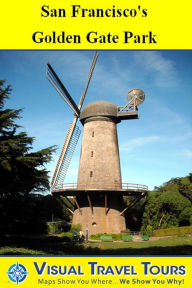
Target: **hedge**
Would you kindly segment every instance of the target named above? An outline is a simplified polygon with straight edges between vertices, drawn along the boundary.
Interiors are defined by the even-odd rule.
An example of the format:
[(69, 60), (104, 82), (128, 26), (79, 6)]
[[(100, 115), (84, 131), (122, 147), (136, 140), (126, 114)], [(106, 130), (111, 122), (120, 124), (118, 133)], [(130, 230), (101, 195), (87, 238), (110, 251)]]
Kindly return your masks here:
[(103, 233), (99, 233), (97, 234), (92, 234), (90, 237), (90, 239), (95, 240), (100, 240), (100, 237), (103, 236), (111, 236), (112, 238), (112, 240), (122, 240), (122, 236), (129, 235), (126, 233), (110, 234)]
[(166, 236), (172, 236), (177, 235), (177, 236), (189, 234), (192, 234), (192, 226), (186, 226), (182, 227), (176, 227), (164, 229), (154, 230), (153, 232), (153, 236), (157, 237)]

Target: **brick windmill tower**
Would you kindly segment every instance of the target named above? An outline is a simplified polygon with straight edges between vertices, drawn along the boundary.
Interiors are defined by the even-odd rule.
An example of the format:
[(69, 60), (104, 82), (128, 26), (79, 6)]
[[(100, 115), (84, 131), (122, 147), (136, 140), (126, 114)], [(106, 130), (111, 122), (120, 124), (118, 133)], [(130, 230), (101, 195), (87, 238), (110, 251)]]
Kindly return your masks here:
[[(83, 232), (88, 230), (89, 234), (104, 233), (118, 233), (126, 230), (124, 212), (139, 200), (146, 195), (148, 188), (144, 185), (122, 183), (119, 154), (117, 131), (116, 125), (123, 120), (138, 119), (138, 111), (137, 106), (143, 102), (145, 97), (144, 92), (140, 89), (134, 89), (129, 92), (127, 98), (127, 105), (119, 107), (111, 102), (105, 101), (97, 101), (87, 104), (81, 112), (81, 110), (87, 90), (96, 62), (98, 54), (96, 53), (93, 60), (86, 85), (78, 106), (77, 106), (68, 92), (54, 71), (50, 64), (47, 65), (47, 77), (60, 94), (75, 113), (74, 119), (69, 128), (53, 177), (51, 184), (53, 195), (61, 195), (66, 197), (67, 201), (71, 202), (69, 196), (74, 197), (75, 207), (73, 214), (73, 224), (81, 224)], [(83, 126), (83, 134), (77, 184), (69, 184), (63, 183), (73, 153), (81, 131), (76, 126), (77, 119), (79, 118)], [(123, 200), (123, 196), (132, 196), (132, 201), (129, 207), (125, 207)]]

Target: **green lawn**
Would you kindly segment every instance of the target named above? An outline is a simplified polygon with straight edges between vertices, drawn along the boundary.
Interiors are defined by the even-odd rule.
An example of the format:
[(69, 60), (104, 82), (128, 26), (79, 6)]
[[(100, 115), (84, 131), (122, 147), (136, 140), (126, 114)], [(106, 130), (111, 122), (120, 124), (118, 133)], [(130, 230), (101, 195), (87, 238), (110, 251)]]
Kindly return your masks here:
[(8, 237), (9, 236), (4, 237), (0, 244), (0, 255), (104, 255), (102, 254), (109, 255), (192, 255), (192, 237), (182, 236), (184, 237), (166, 238), (154, 241), (132, 242), (90, 242), (86, 244), (78, 244), (68, 243), (64, 242), (61, 237), (53, 236), (24, 236), (20, 236)]
[(164, 238), (154, 241), (132, 242), (111, 242), (93, 243), (85, 244), (85, 247), (89, 249), (90, 248), (96, 248), (102, 249), (103, 253), (108, 252), (106, 253), (111, 252), (111, 254), (127, 254), (132, 255), (136, 254), (141, 255), (150, 255), (154, 254), (159, 255), (165, 254), (166, 255), (182, 255), (180, 254), (188, 255), (192, 254), (192, 237), (190, 237), (182, 236), (184, 237)]

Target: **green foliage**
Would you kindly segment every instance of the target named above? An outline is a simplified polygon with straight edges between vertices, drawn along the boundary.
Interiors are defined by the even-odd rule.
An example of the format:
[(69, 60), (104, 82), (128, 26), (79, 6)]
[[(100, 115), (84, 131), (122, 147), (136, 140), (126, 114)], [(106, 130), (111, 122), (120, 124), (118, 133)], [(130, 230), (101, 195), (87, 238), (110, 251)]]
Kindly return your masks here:
[(131, 235), (123, 235), (121, 239), (124, 241), (133, 241), (133, 236)]
[(54, 145), (36, 152), (31, 152), (34, 139), (33, 137), (29, 137), (26, 132), (16, 132), (20, 126), (15, 123), (15, 120), (19, 119), (22, 109), (15, 110), (11, 109), (4, 109), (4, 103), (9, 97), (11, 90), (10, 86), (4, 87), (4, 81), (0, 80), (0, 85), (0, 173), (1, 177), (0, 190), (0, 197), (5, 197), (19, 195), (28, 196), (30, 192), (45, 191), (49, 188), (49, 182), (48, 171), (43, 166), (51, 160), (51, 156), (55, 149)]
[(59, 235), (62, 237), (66, 237), (71, 238), (73, 237), (73, 233), (69, 231), (67, 232), (63, 232)]
[(68, 210), (64, 209), (63, 204), (58, 197), (58, 199), (50, 195), (44, 196), (43, 195), (39, 196), (30, 195), (27, 202), (24, 197), (10, 198), (0, 199), (0, 214), (1, 218), (0, 225), (0, 233), (3, 234), (7, 233), (14, 234), (35, 234), (33, 233), (43, 234), (47, 233), (47, 222), (53, 219), (55, 221), (62, 220), (65, 225), (62, 231), (66, 231), (69, 227), (68, 223), (70, 219)]
[(0, 250), (0, 255), (45, 255), (45, 253), (41, 251), (37, 250), (28, 249), (24, 248), (12, 247), (2, 247)]
[[(126, 226), (132, 231), (138, 231), (141, 229), (142, 223), (142, 219), (145, 205), (147, 197), (145, 197), (140, 200), (141, 201), (136, 202), (133, 206), (127, 209), (124, 214), (126, 222)], [(125, 196), (123, 197), (125, 206), (129, 206), (134, 200), (134, 197), (132, 196)]]
[(51, 195), (45, 195), (47, 196), (40, 195), (42, 196), (38, 196), (34, 204), (34, 208), (32, 209), (35, 209), (37, 215), (42, 219), (46, 220), (46, 222), (51, 222), (51, 221), (55, 222), (60, 220), (64, 220), (66, 222), (70, 222), (71, 217), (71, 213), (66, 209), (65, 205), (62, 200), (61, 197), (55, 197)]
[(72, 224), (70, 230), (70, 232), (74, 233), (75, 232), (80, 232), (82, 229), (82, 225), (80, 224)]
[(74, 235), (74, 232), (76, 232), (78, 236), (79, 233), (82, 229), (82, 225), (80, 224), (72, 224), (70, 230), (66, 232), (62, 232), (60, 235), (60, 237), (62, 237), (64, 241), (69, 242), (71, 241)]
[(145, 209), (143, 216), (143, 221), (142, 230), (146, 232), (147, 225), (151, 225), (153, 229), (160, 229), (172, 227), (183, 226), (191, 224), (192, 208), (192, 174), (187, 175), (189, 176), (178, 178), (174, 178), (164, 184), (160, 187), (155, 187), (155, 191), (150, 193), (146, 204)]
[(154, 228), (158, 226), (157, 210), (159, 210), (158, 203), (158, 198), (160, 194), (157, 192), (152, 192), (150, 193), (149, 193), (146, 205), (145, 204), (145, 209), (143, 215), (143, 222), (142, 229), (140, 230), (145, 231), (147, 226), (147, 225), (151, 225)]
[(4, 81), (0, 80), (0, 174), (1, 178), (0, 185), (0, 233), (22, 234), (26, 233), (30, 234), (35, 233), (46, 233), (47, 227), (46, 222), (52, 220), (52, 215), (57, 219), (70, 221), (70, 215), (61, 198), (57, 199), (50, 195), (48, 196), (42, 196), (41, 192), (48, 192), (49, 186), (49, 179), (48, 172), (45, 166), (51, 159), (52, 154), (55, 150), (55, 145), (38, 151), (33, 151), (33, 146), (34, 138), (28, 136), (26, 132), (21, 131), (21, 127), (14, 122), (22, 116), (20, 116), (22, 109), (15, 110), (13, 109), (5, 109), (5, 101), (9, 98), (11, 90), (10, 86), (4, 87)]
[(60, 221), (56, 222), (47, 222), (47, 225), (48, 233), (54, 234), (58, 234), (62, 232), (63, 232), (65, 223), (64, 221)]
[(173, 190), (175, 186), (170, 186), (172, 187), (171, 191), (167, 190), (163, 192), (151, 192), (149, 195), (143, 216), (143, 226), (141, 230), (146, 231), (148, 225), (152, 226), (152, 230), (159, 229), (167, 228), (176, 226), (187, 225), (189, 224), (192, 213), (192, 205), (190, 201), (179, 193), (177, 189)]
[(170, 180), (161, 187), (162, 191), (166, 191), (168, 186), (173, 185), (177, 187), (177, 191), (187, 198), (191, 201), (192, 201), (192, 176), (191, 172), (188, 176), (179, 178), (174, 178)]
[(143, 216), (142, 227), (142, 231), (146, 231), (147, 225), (151, 225), (153, 230), (156, 229), (162, 229), (172, 227), (184, 226), (192, 224), (192, 175), (191, 172), (188, 176), (179, 178), (174, 178), (165, 183), (160, 187), (155, 187), (155, 190), (149, 194), (145, 208)]
[(177, 237), (173, 237), (151, 241), (129, 242), (129, 243), (121, 241), (113, 242), (92, 242), (80, 244), (78, 243), (66, 243), (65, 238), (57, 236), (29, 237), (23, 237), (23, 235), (16, 239), (12, 237), (8, 239), (6, 238), (2, 244), (2, 237), (0, 238), (1, 242), (0, 254), (3, 255), (14, 255), (22, 254), (30, 255), (35, 254), (42, 255), (138, 255), (191, 255), (192, 243), (192, 237), (184, 236)]
[[(68, 225), (67, 227), (66, 222), (67, 221), (60, 221), (54, 222), (55, 221), (51, 222), (47, 222), (48, 230), (49, 233), (54, 234), (60, 234), (61, 237), (72, 237), (75, 231), (78, 234), (82, 229), (82, 225), (80, 224), (72, 224), (71, 227)], [(69, 231), (69, 226), (70, 228), (70, 230)]]
[(100, 237), (105, 235), (107, 234), (100, 233), (96, 233), (98, 234), (94, 234), (90, 235), (90, 239), (95, 240), (100, 240)]
[(173, 235), (179, 236), (188, 234), (192, 234), (192, 226), (186, 226), (182, 227), (177, 227), (165, 229), (155, 230), (153, 232), (153, 236), (157, 237), (166, 236), (175, 236)]
[(147, 235), (152, 236), (153, 232), (153, 229), (151, 225), (147, 225), (146, 230)]
[(92, 234), (90, 237), (90, 239), (95, 240), (100, 240), (100, 237), (103, 236), (111, 236), (113, 241), (118, 240), (122, 240), (122, 236), (127, 236), (127, 234), (123, 233), (114, 234), (98, 233), (96, 234)]
[(142, 235), (141, 238), (142, 240), (147, 241), (148, 241), (151, 235)]

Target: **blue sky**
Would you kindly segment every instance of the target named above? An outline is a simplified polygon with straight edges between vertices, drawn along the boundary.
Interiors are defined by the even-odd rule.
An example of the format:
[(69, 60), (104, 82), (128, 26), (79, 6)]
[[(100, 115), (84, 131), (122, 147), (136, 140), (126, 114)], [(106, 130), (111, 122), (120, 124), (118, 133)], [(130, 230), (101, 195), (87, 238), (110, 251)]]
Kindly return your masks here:
[[(85, 100), (84, 105), (92, 101), (103, 99), (122, 105), (126, 104), (126, 93), (133, 88), (142, 88), (145, 92), (146, 98), (143, 104), (139, 106), (139, 120), (122, 121), (118, 126), (119, 143), (122, 177), (123, 182), (145, 184), (151, 189), (162, 184), (171, 178), (184, 176), (192, 172), (192, 91), (192, 51), (99, 51), (99, 56), (89, 89)], [(7, 79), (7, 84), (11, 84), (13, 89), (11, 97), (6, 106), (16, 109), (23, 107), (22, 118), (19, 122), (30, 135), (35, 137), (34, 147), (35, 151), (51, 145), (58, 145), (58, 150), (54, 155), (54, 159), (47, 167), (52, 175), (57, 160), (69, 125), (73, 118), (73, 113), (45, 77), (46, 63), (50, 62), (77, 104), (85, 84), (94, 52), (90, 51), (11, 51), (0, 51), (0, 79)], [(73, 157), (65, 182), (76, 183), (81, 140), (78, 145)]]

